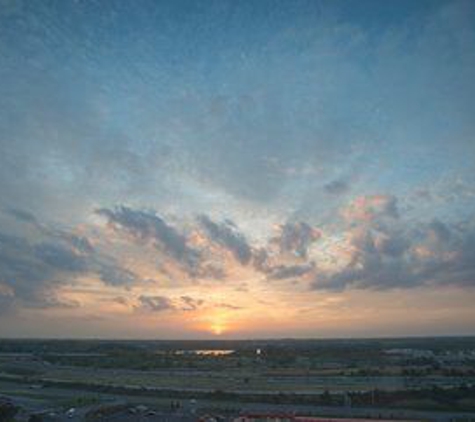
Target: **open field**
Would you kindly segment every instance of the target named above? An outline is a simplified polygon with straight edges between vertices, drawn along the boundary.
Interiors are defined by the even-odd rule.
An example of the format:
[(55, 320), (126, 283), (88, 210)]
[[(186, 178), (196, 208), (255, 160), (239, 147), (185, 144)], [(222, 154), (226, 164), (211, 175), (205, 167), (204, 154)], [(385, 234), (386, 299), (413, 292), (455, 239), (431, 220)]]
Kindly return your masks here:
[[(374, 390), (397, 391), (405, 389), (438, 387), (443, 388), (460, 386), (468, 383), (475, 384), (475, 377), (469, 376), (465, 377), (461, 376), (451, 377), (438, 375), (422, 377), (392, 376), (340, 376), (309, 374), (284, 376), (270, 372), (255, 372), (230, 369), (220, 371), (188, 370), (155, 370), (147, 371), (119, 369), (85, 368), (53, 366), (46, 367), (38, 365), (36, 375), (32, 378), (40, 382), (77, 383), (85, 383), (115, 387), (161, 389), (174, 389), (194, 391), (212, 391), (219, 390), (235, 392), (253, 392), (257, 393), (276, 392), (287, 392), (311, 394), (320, 394), (326, 391), (337, 393), (356, 391), (362, 392)], [(17, 378), (20, 375), (9, 375)]]
[(216, 342), (189, 342), (15, 341), (1, 340), (0, 345), (0, 394), (30, 413), (50, 411), (60, 415), (72, 408), (83, 409), (81, 416), (101, 406), (145, 406), (157, 412), (169, 412), (177, 402), (182, 413), (194, 415), (204, 411), (237, 414), (247, 408), (291, 410), (333, 416), (376, 416), (383, 415), (400, 418), (420, 418), (428, 420), (475, 418), (474, 339), (462, 338), (448, 342), (444, 339), (356, 341), (306, 341)]

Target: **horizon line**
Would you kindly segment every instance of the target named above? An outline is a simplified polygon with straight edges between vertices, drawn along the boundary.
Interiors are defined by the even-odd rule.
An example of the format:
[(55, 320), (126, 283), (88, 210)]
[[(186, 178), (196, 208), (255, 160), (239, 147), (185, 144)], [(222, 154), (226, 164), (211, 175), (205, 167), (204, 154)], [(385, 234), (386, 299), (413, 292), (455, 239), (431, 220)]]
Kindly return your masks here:
[(414, 335), (359, 337), (263, 337), (241, 338), (205, 338), (201, 339), (197, 338), (182, 339), (172, 338), (159, 339), (147, 338), (119, 338), (91, 337), (8, 337), (4, 337), (0, 335), (0, 341), (16, 341), (20, 340), (47, 341), (85, 341), (136, 342), (227, 342), (248, 342), (271, 341), (345, 341), (349, 340), (358, 341), (397, 340), (414, 339), (439, 339), (462, 338), (475, 338), (475, 334), (443, 334), (441, 335)]

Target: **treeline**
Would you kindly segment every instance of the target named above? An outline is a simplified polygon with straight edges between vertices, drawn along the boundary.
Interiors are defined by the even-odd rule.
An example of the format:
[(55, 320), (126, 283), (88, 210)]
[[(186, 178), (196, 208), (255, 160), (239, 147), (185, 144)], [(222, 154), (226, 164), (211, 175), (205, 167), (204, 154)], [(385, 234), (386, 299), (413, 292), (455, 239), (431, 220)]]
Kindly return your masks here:
[(4, 422), (8, 422), (13, 421), (15, 416), (18, 412), (19, 408), (10, 402), (11, 401), (4, 400), (0, 398), (0, 421)]
[(218, 370), (226, 368), (240, 367), (239, 359), (231, 355), (223, 355), (218, 357), (209, 355), (185, 354), (176, 354), (172, 352), (166, 353), (154, 353), (139, 351), (121, 351), (119, 352), (111, 352), (104, 356), (96, 355), (84, 356), (44, 354), (41, 358), (48, 363), (61, 365), (111, 369), (114, 368), (123, 368), (146, 371), (150, 370), (187, 368), (192, 369), (208, 369)]

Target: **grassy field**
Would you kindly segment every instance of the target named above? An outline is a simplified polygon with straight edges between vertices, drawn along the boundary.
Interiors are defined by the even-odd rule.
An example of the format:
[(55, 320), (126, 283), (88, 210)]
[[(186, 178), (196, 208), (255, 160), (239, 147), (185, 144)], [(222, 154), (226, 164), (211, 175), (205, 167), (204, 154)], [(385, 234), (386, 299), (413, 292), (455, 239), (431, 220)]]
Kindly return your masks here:
[[(475, 377), (472, 373), (475, 342), (471, 339), (448, 343), (444, 340), (399, 342), (362, 341), (320, 342), (284, 341), (254, 344), (248, 342), (212, 345), (221, 349), (235, 349), (226, 355), (200, 355), (193, 352), (192, 343), (180, 343), (174, 351), (172, 343), (140, 342), (16, 341), (0, 343), (0, 389), (0, 393), (16, 398), (21, 404), (33, 408), (85, 408), (104, 403), (145, 403), (156, 408), (168, 408), (172, 399), (187, 403), (194, 399), (199, 400), (201, 406), (217, 407), (223, 409), (254, 403), (271, 406), (329, 406), (345, 408), (349, 399), (353, 408), (422, 409), (452, 411), (475, 410)], [(412, 355), (386, 354), (386, 346), (415, 351)], [(419, 357), (420, 349), (408, 349), (408, 346), (432, 348), (432, 356)], [(198, 349), (205, 349), (207, 345), (197, 344)], [(263, 351), (257, 356), (256, 347)], [(159, 346), (164, 349), (157, 353)]]
[(421, 378), (414, 378), (398, 376), (351, 376), (353, 377), (304, 375), (298, 376), (275, 376), (265, 371), (258, 372), (242, 371), (229, 369), (222, 371), (202, 371), (190, 370), (168, 371), (145, 371), (110, 369), (98, 369), (71, 367), (57, 367), (51, 365), (39, 372), (31, 379), (53, 381), (89, 383), (112, 386), (127, 386), (141, 388), (183, 389), (237, 391), (321, 393), (325, 391), (341, 392), (350, 391), (367, 391), (377, 389), (392, 391), (408, 388), (437, 386), (442, 387), (456, 386), (467, 382), (475, 383), (475, 377), (453, 377), (433, 376)]

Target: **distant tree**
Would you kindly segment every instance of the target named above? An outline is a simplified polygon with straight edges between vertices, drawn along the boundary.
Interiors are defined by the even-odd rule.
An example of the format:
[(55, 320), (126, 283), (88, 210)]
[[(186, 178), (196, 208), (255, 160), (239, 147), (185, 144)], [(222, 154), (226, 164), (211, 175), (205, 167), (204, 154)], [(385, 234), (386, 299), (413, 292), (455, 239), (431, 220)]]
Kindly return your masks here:
[(9, 402), (0, 402), (0, 421), (4, 421), (6, 422), (13, 421), (14, 416), (18, 413), (19, 409), (16, 406)]
[(322, 393), (321, 398), (322, 404), (327, 405), (331, 405), (332, 403), (332, 397), (328, 390), (326, 390)]

